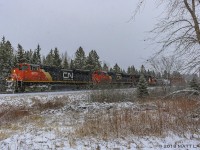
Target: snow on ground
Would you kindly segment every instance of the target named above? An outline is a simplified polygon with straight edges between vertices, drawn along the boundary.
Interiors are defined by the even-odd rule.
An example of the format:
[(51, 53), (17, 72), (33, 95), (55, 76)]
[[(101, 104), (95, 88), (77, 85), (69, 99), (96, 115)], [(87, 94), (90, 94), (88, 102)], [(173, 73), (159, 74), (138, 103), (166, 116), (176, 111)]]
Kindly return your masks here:
[(200, 135), (196, 134), (189, 134), (182, 137), (172, 134), (165, 137), (150, 137), (146, 136), (140, 137), (136, 136), (102, 140), (103, 139), (86, 138), (78, 139), (73, 133), (76, 126), (81, 124), (84, 120), (84, 114), (89, 111), (93, 111), (103, 109), (107, 109), (111, 107), (126, 107), (137, 108), (137, 104), (129, 102), (119, 103), (89, 103), (88, 99), (90, 91), (70, 91), (66, 92), (58, 92), (34, 93), (12, 94), (0, 94), (0, 106), (5, 106), (9, 105), (18, 106), (23, 106), (30, 107), (34, 104), (36, 99), (42, 102), (52, 101), (56, 97), (65, 97), (67, 105), (61, 108), (45, 110), (39, 115), (37, 113), (30, 116), (26, 116), (18, 122), (12, 122), (9, 124), (4, 126), (0, 126), (0, 149), (3, 150), (71, 150), (121, 150), (132, 149), (130, 150), (139, 149), (145, 150), (152, 149), (163, 149), (167, 150), (176, 149), (192, 149), (196, 150), (199, 149), (200, 143)]

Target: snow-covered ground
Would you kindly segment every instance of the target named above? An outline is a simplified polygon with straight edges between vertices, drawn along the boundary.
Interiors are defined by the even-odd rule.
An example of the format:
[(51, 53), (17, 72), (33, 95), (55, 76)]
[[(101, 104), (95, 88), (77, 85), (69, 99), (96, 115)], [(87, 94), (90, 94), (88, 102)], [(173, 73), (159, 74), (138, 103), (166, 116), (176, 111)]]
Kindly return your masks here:
[[(89, 112), (94, 112), (98, 110), (107, 109), (114, 107), (122, 107), (137, 108), (139, 104), (130, 102), (112, 103), (106, 103), (88, 102), (90, 91), (68, 91), (66, 92), (57, 92), (35, 93), (11, 94), (0, 94), (0, 111), (8, 106), (12, 106), (30, 108), (38, 101), (44, 103), (58, 99), (64, 99), (65, 104), (63, 107), (55, 109), (48, 109), (41, 112), (37, 111), (16, 121), (11, 121), (0, 126), (0, 149), (3, 150), (121, 150), (132, 149), (130, 150), (139, 149), (145, 150), (152, 149), (163, 149), (167, 150), (172, 149), (193, 149), (195, 150), (200, 149), (200, 136), (196, 133), (189, 133), (183, 137), (172, 133), (165, 137), (143, 136), (132, 136), (109, 139), (104, 140), (91, 137), (78, 138), (74, 133), (77, 127), (83, 123), (85, 115)], [(1, 119), (5, 116), (0, 116), (0, 121), (4, 121)]]

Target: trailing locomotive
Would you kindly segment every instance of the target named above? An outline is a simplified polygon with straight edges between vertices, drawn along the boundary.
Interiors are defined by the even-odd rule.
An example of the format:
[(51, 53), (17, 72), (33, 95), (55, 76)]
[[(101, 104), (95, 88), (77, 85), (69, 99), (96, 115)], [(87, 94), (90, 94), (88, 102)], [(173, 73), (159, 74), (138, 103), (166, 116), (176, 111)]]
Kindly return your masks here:
[[(82, 88), (90, 87), (94, 85), (103, 83), (108, 84), (128, 84), (132, 85), (137, 83), (139, 79), (139, 76), (120, 73), (97, 71), (92, 72), (89, 70), (85, 70), (75, 69), (71, 70), (59, 68), (60, 67), (55, 67), (40, 65), (24, 63), (20, 63), (17, 67), (12, 69), (10, 77), (8, 77), (6, 81), (7, 83), (7, 92), (19, 92), (17, 91), (24, 92), (26, 88), (31, 88), (40, 87), (41, 90), (48, 89), (50, 89), (54, 87), (60, 87), (69, 86), (75, 88)], [(152, 78), (148, 76), (147, 81), (148, 81)]]

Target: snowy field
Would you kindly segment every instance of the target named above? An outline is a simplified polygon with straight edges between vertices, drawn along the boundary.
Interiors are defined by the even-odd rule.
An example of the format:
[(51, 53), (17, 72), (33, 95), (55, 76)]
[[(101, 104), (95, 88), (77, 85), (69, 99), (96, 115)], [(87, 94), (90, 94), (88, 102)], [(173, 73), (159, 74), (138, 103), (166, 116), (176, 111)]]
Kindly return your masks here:
[[(89, 101), (90, 93), (92, 91), (69, 91), (65, 92), (57, 92), (35, 93), (11, 94), (0, 94), (0, 112), (8, 111), (5, 113), (0, 114), (0, 149), (3, 150), (126, 150), (128, 149), (132, 150), (139, 149), (143, 150), (156, 149), (163, 149), (167, 150), (174, 149), (193, 149), (195, 150), (200, 149), (200, 137), (199, 133), (192, 133), (184, 134), (184, 136), (179, 136), (170, 132), (165, 136), (139, 136), (133, 135), (124, 137), (112, 138), (96, 138), (88, 136), (81, 137), (77, 131), (78, 128), (83, 124), (88, 113), (94, 114), (104, 110), (123, 108), (128, 108), (141, 110), (141, 105), (137, 102), (104, 103), (92, 102)], [(62, 101), (62, 105), (58, 105), (58, 107), (54, 107), (47, 109), (41, 105), (53, 101)], [(10, 110), (14, 108), (20, 108), (20, 112), (15, 110), (19, 115), (15, 114), (16, 118), (8, 120)], [(19, 117), (22, 113), (23, 117)]]

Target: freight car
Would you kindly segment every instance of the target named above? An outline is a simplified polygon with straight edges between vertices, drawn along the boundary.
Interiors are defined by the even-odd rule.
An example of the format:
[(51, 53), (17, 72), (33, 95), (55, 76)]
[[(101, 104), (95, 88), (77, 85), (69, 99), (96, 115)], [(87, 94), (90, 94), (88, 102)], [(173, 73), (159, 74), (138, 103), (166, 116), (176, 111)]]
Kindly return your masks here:
[[(119, 73), (100, 71), (95, 71), (93, 72), (89, 70), (74, 69), (72, 70), (65, 69), (58, 67), (54, 67), (50, 66), (40, 65), (24, 63), (20, 63), (17, 67), (12, 69), (10, 77), (8, 77), (6, 81), (7, 83), (7, 92), (23, 92), (27, 89), (33, 89), (38, 88), (41, 90), (56, 88), (66, 87), (75, 88), (86, 88), (91, 87), (95, 85), (102, 84), (107, 84), (112, 85), (116, 84), (119, 85), (123, 84), (127, 84), (131, 86), (136, 84), (139, 80), (139, 76), (137, 75), (131, 75), (123, 73)], [(150, 76), (147, 80), (147, 81), (150, 80)]]

